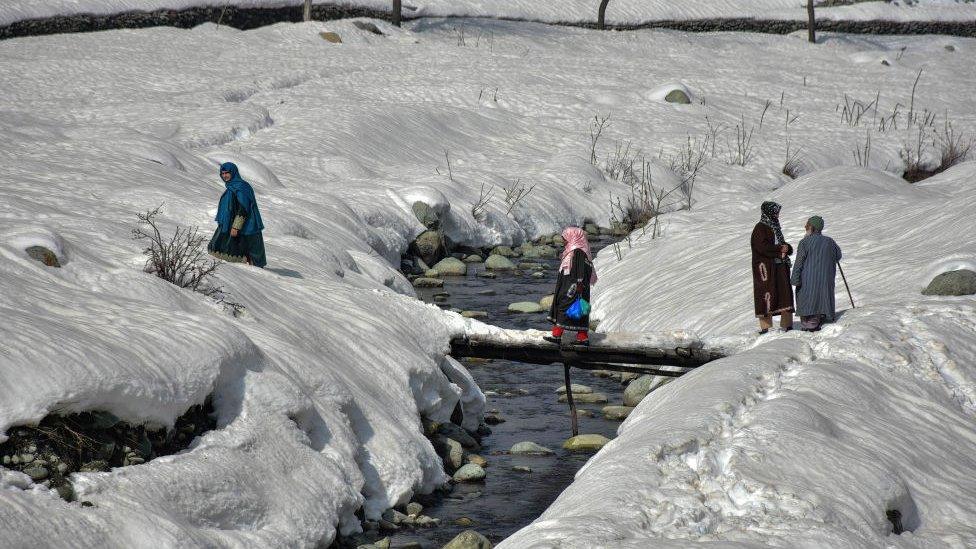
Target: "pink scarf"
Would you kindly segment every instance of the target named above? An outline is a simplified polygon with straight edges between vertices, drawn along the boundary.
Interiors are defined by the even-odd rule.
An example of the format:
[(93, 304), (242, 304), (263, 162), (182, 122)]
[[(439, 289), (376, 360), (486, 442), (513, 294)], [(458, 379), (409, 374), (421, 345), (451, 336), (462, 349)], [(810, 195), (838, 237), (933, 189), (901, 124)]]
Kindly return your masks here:
[[(573, 252), (580, 249), (592, 263), (592, 255), (585, 231), (577, 227), (568, 227), (563, 230), (561, 237), (565, 240), (565, 246), (561, 256), (561, 261), (559, 271), (563, 274), (569, 274), (572, 264)], [(596, 284), (597, 278), (595, 269), (591, 269), (590, 285)]]

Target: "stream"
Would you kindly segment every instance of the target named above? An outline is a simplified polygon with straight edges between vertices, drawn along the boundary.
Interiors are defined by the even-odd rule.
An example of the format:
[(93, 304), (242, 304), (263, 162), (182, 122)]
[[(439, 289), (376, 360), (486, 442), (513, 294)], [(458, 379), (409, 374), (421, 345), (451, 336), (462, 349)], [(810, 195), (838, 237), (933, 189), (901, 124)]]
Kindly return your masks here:
[[(393, 547), (413, 546), (440, 548), (464, 530), (474, 529), (496, 544), (536, 519), (573, 480), (575, 474), (591, 456), (591, 452), (572, 453), (562, 449), (563, 442), (572, 435), (568, 404), (558, 402), (557, 389), (563, 385), (563, 368), (559, 365), (544, 366), (501, 360), (462, 360), (488, 398), (487, 412), (496, 412), (505, 422), (490, 426), (492, 433), (482, 438), (482, 449), (477, 453), (488, 460), (487, 477), (483, 483), (456, 484), (449, 494), (426, 501), (424, 514), (441, 520), (440, 527), (413, 530), (403, 529), (392, 536)], [(434, 303), (436, 294), (451, 294), (439, 306), (455, 310), (488, 312), (482, 321), (505, 328), (526, 329), (550, 329), (545, 313), (521, 314), (507, 312), (508, 304), (521, 301), (538, 301), (554, 290), (558, 260), (524, 259), (511, 258), (517, 264), (524, 261), (545, 264), (544, 277), (536, 279), (529, 270), (519, 273), (499, 272), (495, 280), (477, 276), (484, 271), (484, 264), (469, 264), (467, 277), (444, 277), (444, 288), (417, 290), (419, 298)], [(607, 404), (577, 404), (579, 409), (592, 411), (593, 417), (580, 417), (580, 433), (597, 433), (613, 439), (620, 422), (603, 419), (602, 406), (621, 404), (623, 387), (618, 379), (599, 378), (584, 371), (574, 369), (572, 383), (585, 385), (610, 398)], [(506, 454), (512, 445), (524, 441), (531, 441), (555, 451), (552, 456), (515, 456)], [(610, 243), (610, 239), (592, 242), (594, 252)], [(466, 527), (455, 522), (464, 517), (474, 522)], [(531, 472), (513, 470), (517, 466), (530, 468)]]

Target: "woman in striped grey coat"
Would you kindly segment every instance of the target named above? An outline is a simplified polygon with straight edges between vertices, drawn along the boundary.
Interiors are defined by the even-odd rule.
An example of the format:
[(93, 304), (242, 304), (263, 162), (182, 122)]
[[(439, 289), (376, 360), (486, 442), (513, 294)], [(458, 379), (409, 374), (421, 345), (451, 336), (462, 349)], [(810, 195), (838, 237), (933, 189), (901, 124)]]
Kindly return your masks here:
[(841, 250), (834, 240), (822, 234), (824, 222), (820, 216), (814, 216), (809, 219), (806, 225), (807, 234), (799, 243), (790, 281), (796, 288), (797, 305), (796, 309), (801, 318), (802, 329), (808, 331), (817, 331), (825, 320), (835, 320), (835, 286), (836, 266), (842, 256)]

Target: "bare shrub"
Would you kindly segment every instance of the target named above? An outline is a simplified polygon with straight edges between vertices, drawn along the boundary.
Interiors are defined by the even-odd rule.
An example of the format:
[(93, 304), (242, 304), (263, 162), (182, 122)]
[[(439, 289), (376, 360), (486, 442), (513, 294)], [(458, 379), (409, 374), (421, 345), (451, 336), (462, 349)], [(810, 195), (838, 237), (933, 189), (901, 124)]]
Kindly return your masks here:
[(754, 132), (755, 127), (747, 127), (743, 116), (740, 123), (735, 126), (735, 142), (727, 141), (727, 155), (729, 165), (746, 166), (752, 158), (753, 154), (752, 144), (751, 140)]
[(597, 165), (598, 161), (597, 151), (597, 146), (600, 138), (603, 132), (610, 124), (612, 113), (609, 113), (602, 117), (596, 114), (589, 124), (590, 144), (590, 161), (592, 165)]
[(856, 164), (861, 167), (866, 168), (870, 167), (871, 143), (871, 136), (870, 131), (867, 130), (864, 144), (856, 147), (852, 153)]
[(669, 168), (681, 178), (680, 191), (685, 201), (684, 208), (691, 210), (694, 188), (698, 173), (706, 161), (706, 152), (709, 146), (709, 138), (706, 134), (705, 138), (697, 139), (688, 136), (677, 154), (669, 157)]
[(628, 227), (644, 227), (644, 235), (648, 226), (653, 220), (652, 229), (652, 238), (656, 238), (659, 234), (658, 216), (663, 212), (667, 199), (682, 188), (681, 184), (669, 189), (656, 187), (653, 182), (651, 162), (641, 159), (640, 168), (635, 173), (635, 177), (628, 196), (614, 200), (611, 195), (611, 224), (619, 223)]
[(786, 146), (786, 155), (782, 171), (782, 173), (792, 179), (797, 179), (801, 165), (800, 156), (799, 158), (800, 148), (791, 149), (791, 143), (788, 137), (787, 139)]
[(607, 156), (606, 165), (606, 173), (611, 179), (630, 184), (634, 178), (635, 166), (642, 155), (640, 149), (633, 148), (631, 142), (627, 142), (626, 147), (618, 141), (615, 147), (615, 151)]
[(220, 262), (209, 255), (204, 247), (205, 238), (196, 227), (189, 228), (178, 225), (174, 234), (168, 240), (160, 231), (157, 219), (162, 210), (162, 206), (138, 215), (140, 226), (132, 231), (134, 240), (146, 242), (146, 246), (142, 252), (148, 257), (143, 270), (177, 286), (200, 293), (215, 300), (233, 312), (236, 317), (246, 309), (242, 304), (226, 301), (227, 294), (216, 282), (216, 272)]
[(472, 205), (471, 212), (474, 219), (479, 222), (484, 223), (487, 218), (487, 206), (491, 199), (493, 194), (493, 188), (486, 188), (485, 184), (482, 184), (478, 200)]
[(511, 185), (502, 187), (504, 194), (504, 199), (508, 207), (506, 214), (510, 214), (515, 207), (534, 190), (536, 185), (527, 186), (519, 179), (515, 179)]
[(916, 129), (914, 141), (903, 144), (900, 154), (906, 166), (903, 178), (908, 181), (914, 183), (925, 179), (936, 173), (923, 167), (923, 159), (925, 152), (933, 142), (926, 128), (919, 125)]
[(937, 171), (942, 172), (953, 166), (966, 160), (971, 152), (976, 142), (972, 136), (968, 136), (962, 133), (957, 133), (946, 115), (946, 120), (941, 131), (937, 136), (938, 143), (940, 151), (940, 163)]
[[(869, 112), (874, 112), (875, 119), (877, 115), (877, 109), (880, 99), (880, 90), (873, 101), (866, 103), (850, 97), (846, 93), (844, 96), (844, 106), (841, 112), (841, 121), (851, 127), (858, 127), (861, 123), (863, 117)], [(840, 106), (836, 107), (839, 111)]]

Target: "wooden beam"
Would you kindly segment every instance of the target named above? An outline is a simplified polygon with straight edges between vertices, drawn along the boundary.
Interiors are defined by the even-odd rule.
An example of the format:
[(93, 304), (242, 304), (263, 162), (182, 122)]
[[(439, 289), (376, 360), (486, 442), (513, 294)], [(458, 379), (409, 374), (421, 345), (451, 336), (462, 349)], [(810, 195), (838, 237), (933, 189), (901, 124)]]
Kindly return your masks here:
[(577, 346), (562, 346), (541, 340), (521, 341), (513, 342), (502, 339), (493, 339), (489, 336), (461, 336), (451, 340), (451, 355), (457, 358), (467, 357), (491, 359), (501, 359), (542, 365), (571, 363), (575, 365), (599, 364), (602, 369), (616, 369), (608, 366), (616, 364), (696, 367), (724, 356), (708, 349), (678, 347), (671, 349), (651, 347), (621, 346), (617, 347), (594, 342), (589, 347)]

